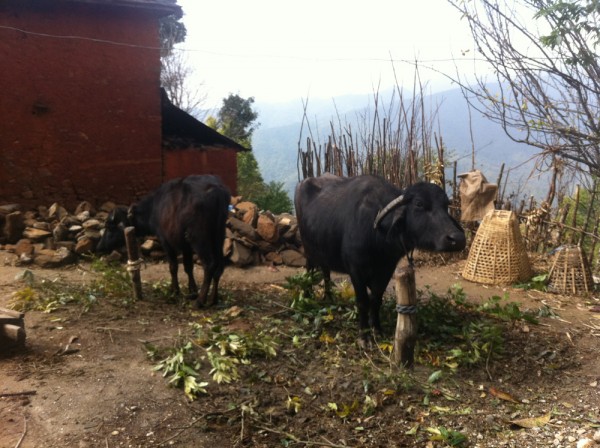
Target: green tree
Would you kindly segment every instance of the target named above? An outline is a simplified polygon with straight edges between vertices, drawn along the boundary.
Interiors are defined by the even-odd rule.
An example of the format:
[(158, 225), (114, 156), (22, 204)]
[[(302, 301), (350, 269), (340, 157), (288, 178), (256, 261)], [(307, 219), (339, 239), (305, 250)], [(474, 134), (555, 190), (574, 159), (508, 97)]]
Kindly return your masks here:
[(237, 158), (237, 182), (238, 194), (244, 197), (245, 200), (256, 202), (258, 206), (262, 208), (258, 201), (266, 192), (266, 187), (257, 162), (252, 151), (246, 152), (239, 152)]
[(184, 42), (187, 34), (186, 26), (180, 21), (184, 15), (180, 13), (167, 16), (160, 19), (159, 24), (159, 37), (161, 45), (161, 56), (163, 57), (171, 53), (175, 44)]
[(284, 188), (284, 183), (282, 182), (271, 181), (266, 186), (265, 190), (262, 195), (258, 197), (256, 201), (262, 209), (269, 210), (273, 213), (277, 214), (282, 213), (291, 213), (293, 210), (293, 204)]
[[(245, 99), (237, 95), (232, 94), (223, 99), (222, 106), (215, 117), (208, 117), (205, 123), (227, 137), (246, 147), (251, 148), (251, 142), (252, 134), (257, 126), (255, 122), (258, 117), (258, 113), (252, 109), (254, 98)], [(258, 164), (252, 151), (238, 153), (237, 160), (237, 193), (247, 200), (256, 202), (257, 198), (265, 193), (266, 189)]]
[[(226, 98), (224, 98), (216, 119), (214, 123), (218, 131), (227, 137), (246, 147), (251, 148), (252, 144), (252, 135), (257, 126), (256, 121), (259, 115), (252, 107), (254, 101), (253, 97), (245, 99), (236, 94), (231, 94)], [(238, 153), (237, 160), (238, 171), (237, 176), (237, 193), (247, 200), (255, 202), (265, 191), (265, 185), (257, 162), (252, 151)]]
[(258, 113), (252, 108), (254, 101), (253, 97), (245, 99), (236, 94), (230, 94), (227, 98), (223, 99), (222, 107), (219, 111), (217, 119), (217, 126), (221, 133), (242, 145), (247, 147), (251, 147), (251, 139), (253, 133), (259, 125), (256, 121), (258, 117)]
[[(273, 182), (266, 184), (263, 178), (257, 161), (252, 151), (238, 153), (237, 160), (237, 194), (243, 196), (245, 200), (255, 202), (260, 209), (269, 210), (274, 213), (290, 212), (293, 207), (291, 201), (283, 188), (283, 183)], [(206, 121), (207, 126), (214, 128), (227, 137), (246, 147), (251, 148), (252, 144), (252, 135), (258, 126), (257, 119), (259, 114), (253, 109), (254, 97), (245, 99), (235, 94), (231, 94), (223, 100), (222, 106), (216, 117), (209, 117)]]

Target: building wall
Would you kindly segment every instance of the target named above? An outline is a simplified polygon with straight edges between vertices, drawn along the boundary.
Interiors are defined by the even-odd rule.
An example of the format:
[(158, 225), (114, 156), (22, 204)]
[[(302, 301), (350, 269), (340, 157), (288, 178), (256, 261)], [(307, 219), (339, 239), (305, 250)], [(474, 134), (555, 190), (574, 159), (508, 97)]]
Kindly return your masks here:
[(235, 150), (231, 149), (198, 150), (196, 149), (178, 149), (165, 151), (165, 177), (169, 179), (186, 176), (194, 174), (214, 174), (220, 177), (224, 184), (229, 188), (232, 195), (236, 193), (237, 187), (237, 154)]
[(17, 0), (0, 2), (0, 25), (14, 29), (0, 28), (0, 85), (3, 91), (0, 97), (0, 203), (16, 202), (26, 205), (49, 205), (55, 201), (71, 208), (83, 199), (102, 204), (106, 200), (126, 203), (160, 184), (162, 180), (161, 159), (161, 126), (159, 84), (160, 67), (157, 18), (140, 9), (113, 8), (70, 2), (39, 3)]

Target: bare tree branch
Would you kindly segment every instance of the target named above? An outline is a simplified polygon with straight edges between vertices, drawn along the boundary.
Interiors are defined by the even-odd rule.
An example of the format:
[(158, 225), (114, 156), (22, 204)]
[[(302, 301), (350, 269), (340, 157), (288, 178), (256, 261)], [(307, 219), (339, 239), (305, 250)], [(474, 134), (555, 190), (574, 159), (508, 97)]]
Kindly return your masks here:
[(471, 107), (489, 119), (500, 124), (512, 141), (525, 143), (541, 149), (540, 155), (560, 156), (572, 168), (600, 175), (600, 62), (596, 53), (600, 32), (597, 0), (576, 1), (540, 0), (476, 0), (472, 1), (448, 0), (462, 15), (469, 25), (477, 51), (490, 66), (494, 77), (494, 82), (479, 74), (473, 82), (467, 82), (462, 74), (456, 73), (456, 79)]
[(191, 77), (194, 71), (187, 59), (185, 52), (178, 50), (172, 50), (170, 53), (162, 57), (161, 80), (161, 86), (165, 89), (170, 100), (174, 105), (201, 120), (206, 117), (199, 116), (202, 107), (205, 103), (207, 98), (207, 94), (200, 91), (201, 84), (195, 86), (191, 84)]

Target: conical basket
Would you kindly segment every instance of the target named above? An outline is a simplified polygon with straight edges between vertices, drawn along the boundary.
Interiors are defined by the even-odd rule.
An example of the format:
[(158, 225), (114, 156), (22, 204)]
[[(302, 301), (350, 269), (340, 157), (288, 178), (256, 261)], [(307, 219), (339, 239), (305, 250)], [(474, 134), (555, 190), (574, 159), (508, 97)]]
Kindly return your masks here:
[(571, 294), (575, 295), (592, 292), (593, 288), (593, 279), (589, 265), (583, 249), (574, 245), (567, 245), (557, 248), (549, 275), (549, 286), (555, 291), (564, 294)]
[(492, 210), (483, 218), (470, 249), (466, 264), (462, 274), (465, 279), (478, 283), (493, 284), (508, 284), (527, 281), (532, 277), (532, 269), (519, 228), (516, 216), (512, 211)]

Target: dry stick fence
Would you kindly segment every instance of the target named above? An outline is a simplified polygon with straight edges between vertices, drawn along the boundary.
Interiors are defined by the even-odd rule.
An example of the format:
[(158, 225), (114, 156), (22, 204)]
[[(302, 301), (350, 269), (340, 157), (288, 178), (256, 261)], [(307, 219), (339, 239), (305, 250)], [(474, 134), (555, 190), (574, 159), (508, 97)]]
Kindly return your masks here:
[[(374, 113), (367, 109), (363, 114), (358, 114), (354, 123), (343, 122), (338, 115), (337, 127), (333, 121), (329, 122), (330, 134), (325, 144), (318, 143), (314, 137), (306, 118), (306, 103), (305, 106), (303, 124), (306, 123), (310, 134), (306, 139), (306, 150), (298, 143), (298, 171), (300, 180), (327, 172), (341, 176), (353, 176), (361, 174), (372, 174), (381, 176), (398, 187), (404, 187), (420, 180), (427, 180), (443, 185), (445, 181), (443, 166), (443, 145), (441, 139), (435, 138), (437, 146), (436, 151), (428, 144), (434, 137), (432, 123), (428, 122), (424, 110), (423, 96), (414, 95), (407, 108), (400, 89), (391, 100), (385, 115), (382, 110), (377, 93), (374, 98)], [(359, 130), (354, 131), (353, 126)]]

